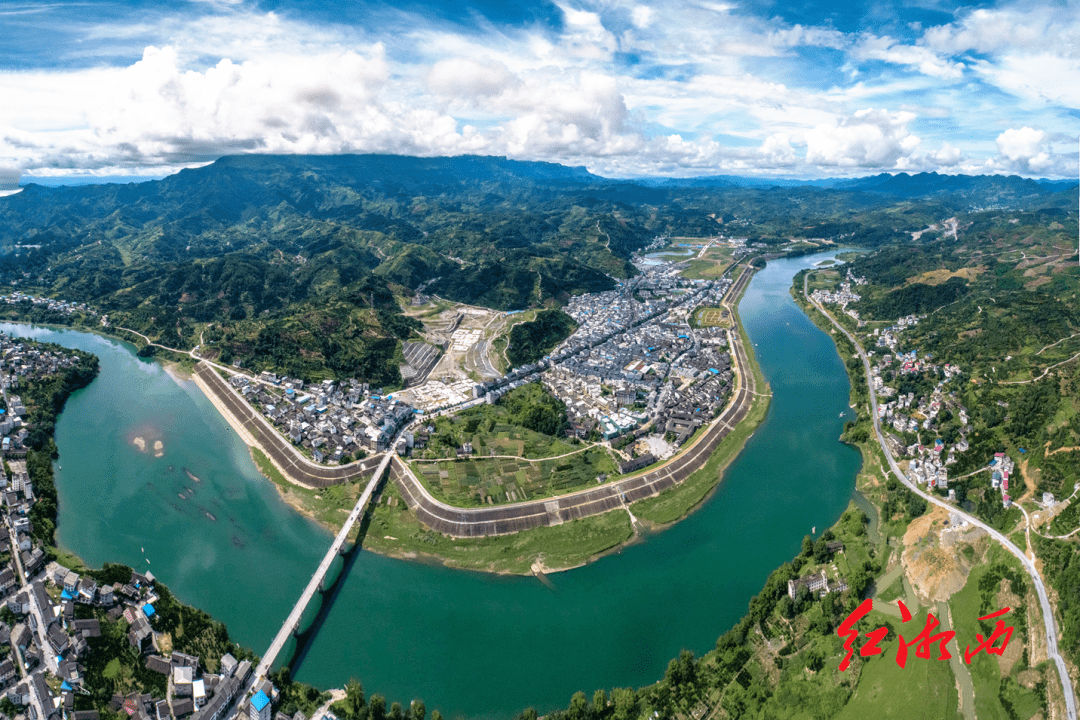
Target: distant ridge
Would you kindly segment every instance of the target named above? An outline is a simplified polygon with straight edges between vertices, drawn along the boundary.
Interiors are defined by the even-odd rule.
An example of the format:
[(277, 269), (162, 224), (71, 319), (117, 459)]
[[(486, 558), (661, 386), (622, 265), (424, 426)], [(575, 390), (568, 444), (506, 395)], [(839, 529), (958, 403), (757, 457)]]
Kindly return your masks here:
[(995, 189), (1023, 195), (1030, 195), (1051, 193), (1077, 186), (1078, 182), (1071, 180), (1035, 180), (1013, 175), (952, 175), (929, 172), (912, 175), (905, 173), (892, 174), (887, 173), (857, 178), (825, 178), (806, 180), (721, 175), (692, 178), (641, 178), (623, 181), (656, 188), (686, 188), (731, 187), (758, 188), (813, 187), (871, 192), (899, 197), (929, 197), (946, 194), (966, 195)]

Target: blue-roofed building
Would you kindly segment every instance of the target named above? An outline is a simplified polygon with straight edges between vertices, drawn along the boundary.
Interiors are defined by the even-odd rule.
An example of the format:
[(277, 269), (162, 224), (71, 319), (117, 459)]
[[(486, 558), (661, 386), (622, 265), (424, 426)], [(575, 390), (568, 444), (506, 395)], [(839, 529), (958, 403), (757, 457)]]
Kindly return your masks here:
[(250, 720), (271, 720), (271, 713), (272, 711), (270, 699), (262, 689), (259, 692), (252, 696), (249, 708), (249, 716)]
[(144, 615), (148, 618), (152, 617), (155, 613), (155, 610), (151, 603), (146, 603), (142, 608)]

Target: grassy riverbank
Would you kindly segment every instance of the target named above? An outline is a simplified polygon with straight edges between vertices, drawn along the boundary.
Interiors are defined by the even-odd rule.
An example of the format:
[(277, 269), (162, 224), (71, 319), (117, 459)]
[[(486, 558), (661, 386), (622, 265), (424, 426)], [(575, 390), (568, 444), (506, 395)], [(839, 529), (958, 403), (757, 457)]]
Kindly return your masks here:
[[(331, 532), (335, 533), (340, 530), (344, 521), (355, 505), (362, 490), (361, 483), (351, 482), (326, 488), (312, 489), (303, 487), (288, 481), (260, 448), (249, 447), (250, 453), (259, 471), (274, 484), (280, 496), (288, 505), (301, 514), (312, 519)], [(350, 535), (350, 541), (355, 539), (357, 531), (355, 528)]]
[(616, 511), (551, 527), (543, 527), (504, 536), (462, 539), (445, 536), (426, 528), (407, 507), (393, 484), (388, 484), (373, 511), (371, 521), (363, 546), (369, 550), (394, 557), (426, 560), (457, 568), (507, 574), (529, 574), (536, 570), (551, 572), (577, 567), (631, 540), (635, 535), (626, 512)]

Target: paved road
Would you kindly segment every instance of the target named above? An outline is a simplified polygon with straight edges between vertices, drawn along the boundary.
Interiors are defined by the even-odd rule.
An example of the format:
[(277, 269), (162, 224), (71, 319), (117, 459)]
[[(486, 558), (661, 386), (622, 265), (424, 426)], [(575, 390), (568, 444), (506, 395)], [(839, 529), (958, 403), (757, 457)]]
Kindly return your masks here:
[(1055, 617), (1042, 578), (1032, 562), (1021, 549), (1014, 544), (1003, 534), (980, 520), (937, 496), (925, 492), (907, 478), (897, 464), (885, 440), (878, 415), (876, 394), (873, 384), (868, 381), (872, 376), (868, 357), (856, 338), (841, 325), (818, 303), (810, 297), (807, 289), (808, 274), (804, 278), (804, 297), (828, 318), (833, 325), (842, 332), (855, 347), (863, 363), (870, 393), (871, 407), (871, 416), (878, 441), (894, 475), (910, 490), (929, 502), (964, 517), (968, 522), (983, 529), (1018, 559), (1031, 578), (1041, 605), (1047, 641), (1047, 653), (1056, 665), (1065, 694), (1067, 720), (1077, 720), (1076, 701), (1072, 684), (1065, 663), (1058, 650)]

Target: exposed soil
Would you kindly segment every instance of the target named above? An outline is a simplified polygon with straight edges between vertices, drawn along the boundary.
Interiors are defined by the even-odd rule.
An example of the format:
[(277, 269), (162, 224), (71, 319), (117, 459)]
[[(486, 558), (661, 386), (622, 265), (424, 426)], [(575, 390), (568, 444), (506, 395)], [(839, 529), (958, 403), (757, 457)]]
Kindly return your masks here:
[[(904, 546), (901, 561), (904, 571), (921, 602), (944, 601), (963, 588), (973, 565), (979, 561), (985, 542), (979, 542), (987, 534), (982, 529), (969, 525), (954, 527), (949, 524), (949, 512), (942, 508), (935, 507), (933, 511), (911, 522), (903, 540)], [(961, 550), (964, 545), (972, 545), (971, 560), (967, 559)]]

